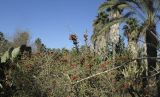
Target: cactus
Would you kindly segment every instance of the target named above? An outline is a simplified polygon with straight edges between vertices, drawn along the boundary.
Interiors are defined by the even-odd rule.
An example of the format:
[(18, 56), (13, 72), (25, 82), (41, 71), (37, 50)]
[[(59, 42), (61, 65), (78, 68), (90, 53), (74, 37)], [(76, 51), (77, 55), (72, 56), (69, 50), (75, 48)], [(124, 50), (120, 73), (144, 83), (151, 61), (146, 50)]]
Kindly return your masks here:
[(10, 59), (11, 59), (12, 62), (15, 62), (18, 58), (20, 54), (20, 47), (18, 47), (14, 49), (11, 54), (12, 55)]
[(5, 52), (2, 56), (1, 59), (1, 63), (5, 63), (10, 60), (12, 63), (16, 62), (18, 58), (19, 57), (25, 52), (23, 51), (27, 51), (30, 57), (31, 51), (31, 47), (27, 47), (26, 45), (21, 45), (20, 47), (14, 48), (12, 47)]
[(11, 88), (16, 87), (12, 85), (12, 80), (8, 85), (7, 79), (7, 75), (5, 75), (6, 73), (4, 72), (8, 72), (8, 74), (11, 78), (12, 69), (11, 67), (12, 65), (10, 64), (15, 63), (17, 63), (18, 59), (19, 61), (21, 57), (25, 51), (29, 53), (27, 54), (31, 54), (31, 47), (27, 47), (26, 45), (21, 45), (20, 47), (14, 48), (12, 47), (9, 49), (1, 56), (0, 61), (0, 97), (5, 96), (5, 97), (9, 97), (13, 94), (12, 93), (8, 95), (8, 89), (10, 90), (14, 90)]
[(2, 55), (1, 59), (1, 63), (5, 63), (6, 62), (10, 59), (11, 55), (11, 51), (12, 52), (14, 48), (12, 47), (10, 48)]

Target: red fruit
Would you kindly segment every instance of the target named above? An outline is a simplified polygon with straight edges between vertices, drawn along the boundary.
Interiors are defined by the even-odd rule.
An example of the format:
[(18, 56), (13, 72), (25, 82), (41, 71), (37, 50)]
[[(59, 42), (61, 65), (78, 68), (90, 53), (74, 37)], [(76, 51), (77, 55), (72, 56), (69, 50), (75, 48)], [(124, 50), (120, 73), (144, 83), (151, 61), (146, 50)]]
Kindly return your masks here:
[(104, 69), (102, 68), (106, 68), (106, 64), (101, 64), (101, 68)]
[(86, 69), (91, 69), (92, 66), (89, 64), (87, 64), (86, 67)]
[(75, 64), (70, 64), (70, 67), (73, 69), (77, 67), (77, 65)]
[(112, 83), (116, 83), (116, 80), (112, 80)]
[(124, 86), (125, 89), (129, 88), (129, 84), (127, 83), (125, 83)]
[(73, 75), (73, 76), (70, 77), (71, 80), (74, 81), (72, 80), (77, 80), (78, 78), (78, 77)]

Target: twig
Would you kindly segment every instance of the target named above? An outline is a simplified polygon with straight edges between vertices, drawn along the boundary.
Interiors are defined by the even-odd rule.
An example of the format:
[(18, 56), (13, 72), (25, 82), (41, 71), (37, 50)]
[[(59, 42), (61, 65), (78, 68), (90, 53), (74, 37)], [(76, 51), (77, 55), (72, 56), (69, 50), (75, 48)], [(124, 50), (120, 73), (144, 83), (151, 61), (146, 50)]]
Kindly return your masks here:
[(115, 67), (105, 71), (95, 74), (92, 75), (82, 79), (73, 83), (70, 84), (74, 85), (77, 84), (81, 82), (89, 79), (99, 75), (107, 73), (113, 70), (115, 70), (123, 66), (128, 63), (132, 62), (136, 60), (149, 59), (147, 58), (152, 59), (160, 59), (160, 56), (159, 58), (157, 57), (140, 57), (142, 58), (137, 58), (129, 60), (126, 62), (122, 63), (122, 65)]

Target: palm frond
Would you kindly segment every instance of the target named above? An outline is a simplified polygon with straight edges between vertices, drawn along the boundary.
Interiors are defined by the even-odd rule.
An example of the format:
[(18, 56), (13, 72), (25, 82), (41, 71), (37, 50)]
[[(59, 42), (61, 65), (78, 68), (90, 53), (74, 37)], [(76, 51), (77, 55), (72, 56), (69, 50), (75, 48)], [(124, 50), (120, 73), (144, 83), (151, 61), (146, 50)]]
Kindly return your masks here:
[(147, 22), (142, 25), (143, 27), (141, 29), (141, 34), (144, 35), (145, 35), (147, 30), (149, 26), (149, 24)]
[(160, 13), (160, 5), (159, 7), (160, 3), (160, 0), (154, 0), (155, 5), (154, 3), (155, 10), (154, 11), (156, 15)]
[(103, 34), (105, 32), (109, 32), (111, 26), (113, 26), (115, 24), (124, 22), (128, 20), (130, 18), (126, 18), (122, 17), (121, 18), (117, 18), (113, 20), (104, 26), (100, 32), (96, 34), (98, 35), (96, 36), (99, 36), (99, 34)]
[(102, 4), (98, 9), (98, 12), (102, 12), (106, 10), (107, 9), (114, 7), (112, 6), (116, 4), (115, 0), (112, 1), (107, 1)]
[(119, 0), (115, 1), (117, 0), (111, 0), (113, 1), (108, 1), (104, 3), (100, 6), (98, 11), (101, 12), (102, 12), (109, 9), (116, 10), (122, 10), (128, 7), (130, 7), (130, 6), (127, 2), (123, 1), (117, 1)]
[(156, 19), (155, 23), (158, 23), (156, 22), (160, 21), (160, 15), (156, 15), (155, 19)]
[(94, 33), (91, 37), (91, 41), (94, 42), (95, 42), (96, 38), (97, 40), (96, 33)]
[[(146, 14), (147, 16), (147, 11), (146, 6), (143, 2), (145, 1), (142, 0), (125, 0), (130, 4), (130, 8), (133, 12), (134, 10), (138, 16), (142, 19), (145, 20), (146, 18), (145, 17)], [(145, 14), (145, 15), (144, 15), (144, 14)]]
[(127, 12), (123, 17), (127, 18), (133, 16), (131, 15), (136, 14), (135, 11), (129, 11), (131, 12)]
[(129, 3), (124, 1), (120, 1), (116, 3), (113, 7), (120, 9), (125, 9), (123, 8), (131, 7)]
[(143, 4), (139, 3), (141, 2), (137, 0), (116, 0), (118, 1), (112, 0), (114, 1), (108, 1), (103, 4), (100, 6), (98, 11), (101, 12), (102, 12), (110, 8), (111, 9), (115, 11), (115, 10), (119, 11), (127, 9), (127, 13), (125, 12), (128, 16), (131, 16), (133, 14), (137, 14), (141, 19), (145, 20), (145, 17), (141, 14), (147, 11), (145, 10), (140, 10), (143, 9), (144, 5), (143, 7)]

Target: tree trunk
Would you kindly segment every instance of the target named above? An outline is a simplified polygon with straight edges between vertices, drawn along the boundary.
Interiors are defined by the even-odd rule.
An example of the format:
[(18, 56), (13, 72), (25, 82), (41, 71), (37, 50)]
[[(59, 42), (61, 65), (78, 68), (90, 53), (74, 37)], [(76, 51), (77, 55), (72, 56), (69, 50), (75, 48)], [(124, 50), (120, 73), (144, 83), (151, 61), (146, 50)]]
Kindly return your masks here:
[[(145, 88), (148, 83), (147, 77), (148, 75), (148, 63), (147, 59), (143, 59), (145, 60), (141, 62), (143, 62), (143, 65), (146, 65), (144, 67), (143, 76), (142, 83), (143, 81), (142, 86), (142, 88), (141, 86), (143, 92)], [(147, 43), (144, 43), (144, 53), (142, 57), (147, 57)]]
[[(155, 38), (150, 32), (149, 30), (146, 34), (146, 38), (147, 48), (147, 57), (157, 57), (157, 43)], [(148, 74), (150, 75), (150, 72), (153, 71), (156, 66), (156, 59), (147, 58), (149, 59), (147, 59), (148, 63), (148, 72), (149, 70)]]
[[(148, 59), (147, 58), (148, 66), (148, 73), (150, 76), (152, 72), (155, 73), (157, 72), (154, 70), (156, 67), (156, 59), (155, 59), (157, 56), (157, 48), (158, 42), (155, 36), (157, 36), (156, 31), (156, 26), (154, 25), (150, 27), (149, 28), (146, 34), (147, 51), (147, 55)], [(158, 93), (157, 97), (160, 97), (160, 83), (159, 78), (160, 80), (160, 75), (158, 75), (160, 74), (156, 75), (157, 91)], [(156, 57), (154, 58), (149, 58), (151, 57)]]
[(137, 44), (136, 40), (129, 40), (128, 44), (128, 48), (132, 55), (132, 59), (133, 59), (137, 58), (138, 54)]
[[(129, 37), (128, 37), (128, 49), (131, 55), (131, 57), (132, 59), (136, 59), (138, 57), (138, 46), (137, 46), (137, 40), (136, 39), (137, 38), (137, 32), (134, 31), (129, 35)], [(132, 97), (136, 97), (135, 95), (137, 94), (137, 95), (140, 95), (135, 92), (135, 90), (133, 89), (133, 86), (131, 84), (130, 87), (128, 88), (128, 91), (129, 93)], [(137, 60), (134, 60), (131, 64), (128, 65), (133, 65), (133, 66), (138, 65), (138, 63)], [(135, 93), (136, 93), (136, 94)]]
[(115, 61), (116, 53), (115, 48), (116, 50), (116, 44), (113, 43), (112, 46), (112, 50), (113, 58), (112, 56), (114, 63)]

